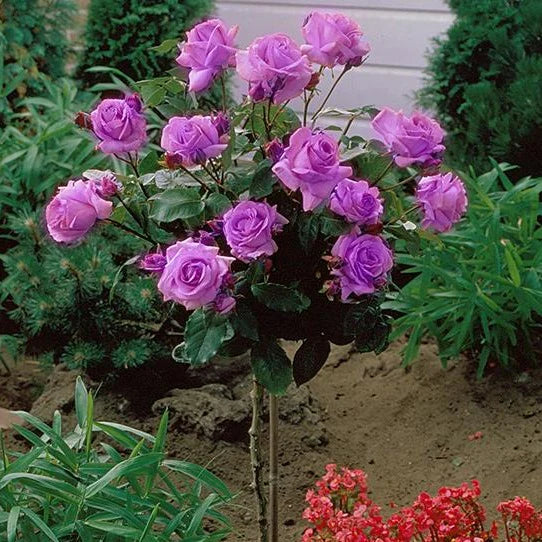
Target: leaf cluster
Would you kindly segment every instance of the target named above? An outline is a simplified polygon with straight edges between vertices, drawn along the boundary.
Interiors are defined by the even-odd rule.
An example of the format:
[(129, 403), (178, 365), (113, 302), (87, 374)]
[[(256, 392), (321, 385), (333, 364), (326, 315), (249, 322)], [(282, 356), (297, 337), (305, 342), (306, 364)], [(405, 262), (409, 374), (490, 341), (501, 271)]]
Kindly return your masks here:
[(540, 194), (542, 190), (542, 179), (525, 178), (513, 184), (507, 174), (508, 166), (494, 164), (494, 169), (478, 177), (472, 172), (463, 176), (468, 188), (470, 203), (467, 218), (451, 232), (442, 236), (442, 242), (438, 244), (422, 241), (422, 249), (418, 255), (401, 252), (397, 254), (397, 262), (403, 266), (403, 272), (415, 277), (384, 306), (402, 314), (395, 322), (394, 338), (406, 333), (410, 336), (403, 352), (403, 362), (410, 365), (416, 358), (423, 337), (430, 336), (437, 340), (443, 363), (468, 351), (478, 362), (478, 376), (482, 376), (489, 362), (518, 367), (535, 364), (541, 348), (537, 342), (542, 324), (542, 238)]
[(1, 445), (0, 470), (0, 537), (8, 542), (23, 539), (28, 542), (57, 542), (73, 540), (113, 542), (131, 541), (150, 542), (181, 540), (188, 542), (217, 542), (224, 539), (230, 530), (229, 522), (220, 509), (234, 497), (221, 480), (204, 468), (189, 462), (168, 458), (166, 454), (168, 413), (164, 413), (155, 435), (116, 423), (96, 419), (94, 412), (94, 398), (79, 378), (75, 389), (76, 427), (66, 433), (60, 413), (55, 412), (51, 426), (26, 412), (16, 412), (26, 425), (15, 425), (15, 430), (30, 447), (27, 453), (9, 452)]

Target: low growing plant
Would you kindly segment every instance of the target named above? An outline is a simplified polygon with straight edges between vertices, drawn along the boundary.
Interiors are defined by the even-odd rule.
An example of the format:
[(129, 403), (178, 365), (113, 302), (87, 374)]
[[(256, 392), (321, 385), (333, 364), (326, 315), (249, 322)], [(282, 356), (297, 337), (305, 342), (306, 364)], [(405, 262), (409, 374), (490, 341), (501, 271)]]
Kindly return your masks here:
[(487, 513), (480, 501), (481, 491), (479, 482), (474, 479), (470, 485), (465, 483), (458, 487), (442, 487), (434, 497), (425, 492), (421, 493), (411, 506), (402, 509), (387, 518), (383, 517), (380, 507), (369, 498), (366, 476), (362, 470), (338, 469), (334, 463), (326, 466), (326, 474), (317, 482), (315, 490), (309, 490), (306, 497), (308, 505), (302, 516), (312, 525), (302, 535), (302, 542), (334, 542), (338, 541), (365, 542), (428, 542), (475, 541), (538, 542), (542, 537), (542, 510), (536, 510), (528, 499), (516, 496), (513, 500), (501, 502), (496, 508), (501, 518), (487, 527)]
[(386, 307), (400, 312), (402, 316), (396, 319), (393, 338), (407, 333), (409, 337), (404, 352), (404, 364), (414, 362), (423, 337), (430, 336), (437, 340), (443, 364), (467, 351), (478, 361), (478, 376), (482, 377), (488, 363), (516, 366), (535, 365), (541, 346), (538, 340), (542, 324), (542, 238), (540, 194), (542, 190), (542, 179), (525, 178), (513, 184), (506, 173), (511, 168), (495, 164), (494, 169), (478, 177), (472, 172), (463, 176), (469, 193), (470, 204), (467, 218), (453, 231), (443, 235), (438, 243), (423, 242), (419, 254), (396, 253), (397, 262), (404, 266), (403, 272), (413, 274), (414, 278), (399, 292), (392, 294), (394, 301), (386, 303)]
[(56, 542), (73, 540), (114, 542), (127, 541), (170, 541), (217, 542), (224, 539), (230, 530), (229, 522), (220, 510), (233, 496), (223, 482), (206, 469), (189, 462), (167, 458), (166, 451), (168, 413), (164, 413), (155, 435), (116, 423), (96, 420), (93, 413), (94, 398), (79, 378), (75, 389), (76, 427), (68, 433), (64, 429), (60, 413), (55, 412), (51, 426), (26, 412), (15, 412), (27, 425), (14, 425), (15, 429), (31, 448), (27, 453), (8, 452), (1, 441), (0, 474), (0, 536), (7, 541), (41, 542), (45, 540)]

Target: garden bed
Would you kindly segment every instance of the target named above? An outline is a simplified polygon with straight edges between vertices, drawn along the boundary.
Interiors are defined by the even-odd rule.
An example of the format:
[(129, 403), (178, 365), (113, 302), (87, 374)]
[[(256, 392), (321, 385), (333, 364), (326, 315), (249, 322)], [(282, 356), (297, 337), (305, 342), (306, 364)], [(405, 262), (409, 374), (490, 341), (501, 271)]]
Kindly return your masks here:
[[(301, 519), (305, 492), (323, 472), (324, 465), (331, 461), (364, 469), (368, 474), (373, 497), (379, 502), (406, 505), (423, 489), (433, 492), (442, 485), (454, 485), (475, 477), (481, 481), (485, 504), (492, 508), (501, 500), (517, 494), (530, 496), (540, 506), (539, 480), (542, 473), (542, 438), (540, 416), (542, 409), (542, 373), (523, 373), (514, 380), (494, 374), (477, 383), (464, 362), (442, 371), (434, 345), (423, 345), (419, 362), (408, 373), (398, 367), (400, 342), (379, 356), (353, 354), (347, 362), (348, 351), (336, 347), (324, 369), (309, 386), (311, 394), (297, 394), (295, 399), (308, 414), (295, 417), (291, 400), (283, 399), (288, 419), (281, 422), (281, 536), (285, 541), (298, 540), (306, 523)], [(206, 465), (229, 484), (232, 490), (241, 492), (231, 513), (236, 529), (230, 541), (253, 541), (256, 537), (250, 481), (248, 447), (244, 440), (230, 442), (213, 440), (192, 432), (172, 430), (168, 448), (171, 455)], [(34, 408), (42, 416), (50, 415), (55, 407), (71, 412), (74, 374), (55, 370), (53, 383), (46, 386), (44, 394), (36, 402), (43, 380), (34, 363), (17, 364), (11, 377), (0, 377), (0, 406), (11, 408)], [(139, 409), (132, 389), (128, 395), (119, 387), (100, 390), (96, 403), (97, 418), (113, 419), (144, 429), (155, 429), (159, 416), (149, 408)], [(149, 379), (140, 379), (146, 385), (138, 391), (148, 400), (153, 393)]]

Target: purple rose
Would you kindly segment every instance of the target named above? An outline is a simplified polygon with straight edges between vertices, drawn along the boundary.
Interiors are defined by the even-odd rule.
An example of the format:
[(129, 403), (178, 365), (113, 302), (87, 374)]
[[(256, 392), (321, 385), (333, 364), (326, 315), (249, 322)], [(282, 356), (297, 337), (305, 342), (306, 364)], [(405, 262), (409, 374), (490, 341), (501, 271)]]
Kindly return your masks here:
[(360, 26), (353, 20), (339, 13), (325, 13), (314, 11), (306, 19), (303, 24), (302, 31), (306, 44), (301, 46), (301, 51), (312, 61), (327, 67), (331, 68), (338, 64), (342, 65), (359, 66), (370, 51), (370, 46), (364, 38)]
[(237, 25), (228, 29), (222, 20), (212, 19), (200, 23), (187, 32), (187, 37), (176, 60), (179, 65), (189, 69), (189, 91), (198, 92), (209, 89), (214, 80), (218, 77), (229, 67), (235, 67), (235, 53), (234, 40), (238, 31)]
[(453, 225), (458, 222), (466, 210), (468, 201), (464, 184), (459, 178), (451, 173), (434, 175), (433, 176), (423, 177), (419, 181), (416, 193), (416, 199), (421, 207), (424, 216), (422, 223), (422, 228), (430, 228), (438, 232), (444, 232), (450, 230)]
[(186, 166), (205, 163), (210, 158), (218, 157), (226, 149), (229, 138), (228, 134), (220, 135), (212, 117), (198, 115), (191, 117), (172, 117), (162, 131), (161, 145), (167, 152), (169, 159), (172, 163), (178, 162)]
[(273, 238), (273, 234), (281, 230), (283, 225), (289, 222), (283, 216), (278, 213), (275, 206), (271, 206), (264, 202), (242, 201), (224, 215), (223, 230), (226, 240), (234, 256), (244, 262), (249, 262), (262, 256), (269, 256), (276, 252), (278, 247)]
[(443, 143), (444, 133), (438, 122), (416, 111), (411, 117), (404, 115), (401, 111), (397, 112), (385, 108), (373, 119), (372, 124), (373, 129), (380, 134), (382, 140), (389, 150), (394, 154), (395, 162), (399, 167), (405, 167), (417, 162), (425, 166), (438, 165), (441, 161), (441, 156), (445, 150)]
[(290, 138), (289, 145), (285, 150), (281, 160), (273, 166), (273, 171), (286, 187), (292, 190), (300, 189), (303, 199), (303, 209), (307, 211), (312, 210), (328, 198), (335, 187), (339, 182), (352, 174), (352, 169), (347, 166), (341, 166), (338, 145), (335, 140), (323, 132), (312, 132), (309, 128), (301, 127)]
[(304, 89), (311, 79), (312, 74), (308, 59), (302, 54), (298, 45), (285, 34), (273, 34), (258, 38), (251, 44), (247, 50), (238, 51), (236, 56), (237, 70), (241, 77), (249, 83), (249, 94), (252, 100), (256, 102), (270, 99), (276, 104), (284, 103), (291, 99), (301, 95)]
[(339, 266), (331, 272), (338, 279), (341, 290), (341, 299), (344, 303), (352, 293), (357, 296), (371, 293), (384, 284), (387, 278), (387, 274), (393, 266), (393, 257), (391, 251), (381, 237), (368, 234), (359, 235), (359, 231), (354, 231), (338, 238), (330, 253), (339, 260)]
[(168, 248), (166, 252), (167, 261), (158, 283), (158, 288), (164, 296), (164, 301), (172, 300), (181, 304), (188, 310), (197, 309), (213, 302), (221, 291), (230, 274), (230, 265), (234, 258), (220, 256), (218, 247), (210, 246), (195, 242), (191, 239), (176, 243)]
[(343, 179), (337, 185), (330, 198), (330, 209), (337, 214), (344, 217), (350, 222), (361, 225), (373, 225), (378, 223), (383, 213), (383, 199), (380, 198), (380, 193), (377, 187), (370, 187), (369, 183), (363, 180), (356, 181), (349, 179)]
[(214, 307), (213, 307), (216, 312), (220, 314), (225, 315), (229, 313), (235, 308), (236, 304), (236, 299), (232, 296), (225, 293), (220, 293), (216, 298), (214, 302)]
[(164, 269), (167, 262), (166, 258), (162, 252), (155, 252), (146, 254), (139, 263), (139, 267), (144, 270), (149, 272), (158, 273), (162, 273)]
[(65, 186), (59, 188), (57, 193), (46, 208), (46, 218), (47, 228), (52, 238), (57, 242), (72, 243), (82, 238), (94, 225), (97, 220), (106, 219), (111, 215), (113, 207), (112, 203), (103, 199), (98, 195), (96, 184), (92, 181), (72, 180)]
[(136, 151), (145, 145), (147, 139), (146, 132), (146, 120), (142, 110), (142, 104), (138, 94), (133, 94), (121, 99), (105, 99), (100, 102), (97, 107), (90, 115), (94, 134), (101, 140), (97, 147), (103, 152), (111, 154)]

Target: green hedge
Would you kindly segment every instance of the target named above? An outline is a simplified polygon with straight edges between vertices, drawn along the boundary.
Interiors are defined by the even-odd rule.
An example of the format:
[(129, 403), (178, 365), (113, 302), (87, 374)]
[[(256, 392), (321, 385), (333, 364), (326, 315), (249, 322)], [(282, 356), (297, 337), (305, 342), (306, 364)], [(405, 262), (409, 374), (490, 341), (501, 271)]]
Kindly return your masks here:
[(421, 104), (436, 111), (448, 134), (447, 140), (450, 159), (460, 165), (471, 164), (480, 169), (490, 167), (489, 157), (519, 165), (519, 170), (513, 173), (514, 177), (525, 175), (542, 175), (542, 154), (539, 149), (542, 138), (542, 38), (542, 2), (536, 0), (448, 0), (457, 17), (446, 36), (436, 41), (436, 46), (430, 58), (427, 84), (420, 95)]
[(89, 68), (95, 66), (105, 66), (117, 68), (136, 81), (162, 75), (174, 66), (174, 59), (169, 55), (163, 55), (149, 50), (167, 39), (181, 38), (184, 32), (199, 20), (210, 14), (213, 8), (213, 0), (163, 0), (159, 2), (155, 0), (91, 0), (89, 7), (86, 32), (86, 43), (78, 68), (78, 77), (88, 85), (107, 80), (107, 75), (84, 72)]

